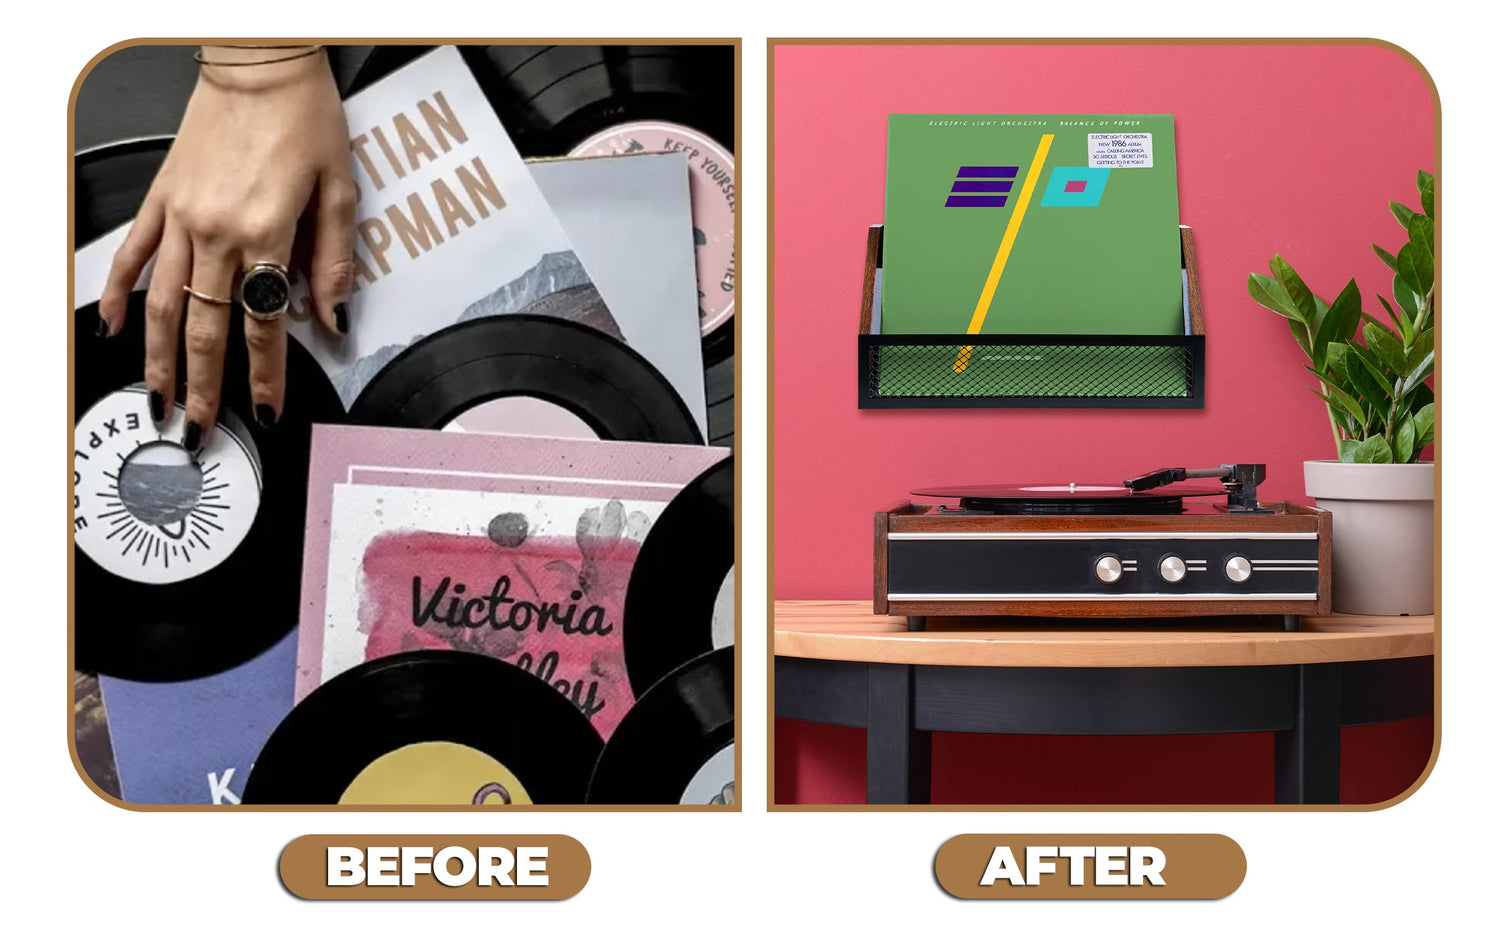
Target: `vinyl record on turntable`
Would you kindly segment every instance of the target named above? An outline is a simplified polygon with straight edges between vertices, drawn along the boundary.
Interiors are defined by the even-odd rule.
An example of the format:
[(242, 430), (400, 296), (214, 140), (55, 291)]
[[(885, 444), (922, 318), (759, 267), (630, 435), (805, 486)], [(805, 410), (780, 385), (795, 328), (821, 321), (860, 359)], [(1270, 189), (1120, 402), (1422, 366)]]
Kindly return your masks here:
[(734, 698), (735, 690), (735, 649), (728, 646), (700, 656), (676, 668), (648, 690), (628, 712), (604, 748), (589, 784), (590, 803), (728, 805), (735, 804)]
[(271, 735), (253, 766), (243, 799), (248, 804), (376, 804), (507, 805), (581, 803), (603, 742), (585, 716), (545, 681), (520, 668), (488, 656), (466, 652), (427, 650), (390, 655), (357, 666), (324, 683), (296, 706)]
[(1142, 490), (1131, 490), (1120, 484), (1039, 482), (1031, 484), (989, 484), (923, 488), (911, 491), (913, 496), (961, 499), (960, 507), (965, 511), (1009, 515), (1143, 515), (1180, 513), (1183, 509), (1183, 499), (1191, 497), (1222, 496), (1225, 491), (1221, 486), (1174, 485)]
[(707, 652), (734, 644), (734, 593), (734, 459), (731, 455), (707, 470), (677, 493), (649, 530), (632, 570), (625, 600), (624, 645), (626, 667), (633, 693), (642, 694), (679, 665)]
[(548, 402), (576, 416), (602, 439), (697, 444), (703, 440), (689, 409), (663, 376), (630, 347), (579, 322), (527, 313), (484, 317), (451, 326), (413, 344), (380, 370), (351, 405), (349, 417), (353, 423), (410, 428), (442, 428), (473, 407), (506, 397), (530, 397)]
[(74, 538), (75, 554), (75, 666), (80, 670), (145, 682), (197, 678), (236, 666), (265, 650), (296, 626), (299, 614), (307, 471), (313, 423), (343, 421), (343, 406), (320, 367), (296, 341), (288, 341), (286, 398), (281, 418), (271, 430), (255, 427), (242, 327), (232, 326), (226, 355), (220, 418), (195, 462), (182, 449), (185, 358), (179, 353), (176, 405), (160, 428), (153, 423), (141, 379), (144, 354), (144, 293), (134, 293), (122, 331), (109, 339), (96, 338), (97, 303), (75, 311)]

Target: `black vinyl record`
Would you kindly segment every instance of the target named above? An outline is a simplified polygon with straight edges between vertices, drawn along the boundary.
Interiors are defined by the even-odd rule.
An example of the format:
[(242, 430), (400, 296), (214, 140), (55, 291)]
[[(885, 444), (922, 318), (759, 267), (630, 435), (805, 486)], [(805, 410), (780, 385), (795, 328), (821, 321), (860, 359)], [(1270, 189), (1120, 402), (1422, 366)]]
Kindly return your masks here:
[(674, 122), (702, 132), (730, 151), (735, 149), (734, 47), (727, 45), (564, 45), (546, 46), (494, 45), (463, 48), (467, 62), (524, 156), (565, 156), (589, 136), (624, 122), (648, 120)]
[[(700, 656), (675, 669), (644, 694), (620, 722), (600, 756), (589, 785), (588, 798), (591, 803), (628, 804), (675, 804), (687, 801), (702, 805), (704, 800), (683, 795), (711, 762), (722, 757), (734, 742), (735, 676), (734, 647), (726, 647)], [(707, 792), (732, 784), (732, 762), (719, 769), (729, 771), (723, 783), (713, 781)]]
[(1122, 485), (1038, 483), (1034, 484), (992, 484), (923, 488), (911, 491), (913, 496), (960, 498), (962, 509), (991, 514), (1016, 515), (1133, 515), (1174, 514), (1183, 512), (1183, 498), (1225, 495), (1222, 485), (1204, 486), (1180, 485), (1132, 491)]
[(85, 244), (134, 219), (174, 139), (168, 136), (125, 141), (101, 146), (77, 154), (74, 159), (74, 240), (79, 245)]
[(413, 428), (440, 428), (472, 406), (507, 396), (531, 396), (551, 402), (577, 415), (603, 439), (698, 444), (703, 440), (689, 409), (665, 378), (632, 348), (585, 325), (563, 319), (527, 314), (482, 317), (446, 328), (410, 346), (376, 374), (349, 409), (352, 423)]
[(734, 564), (734, 459), (731, 455), (701, 474), (676, 495), (650, 529), (632, 569), (625, 602), (623, 640), (627, 673), (634, 693), (642, 694), (676, 667), (714, 648), (715, 604)]
[[(354, 667), (312, 691), (276, 728), (257, 758), (243, 794), (246, 804), (336, 804), (373, 763), (401, 749), (432, 744), (472, 749), (498, 765), (523, 788), (531, 804), (584, 803), (590, 774), (603, 745), (599, 734), (571, 702), (544, 681), (515, 666), (484, 655), (453, 651), (418, 651), (388, 656)], [(482, 777), (472, 781), (440, 784), (480, 805), (488, 791)], [(442, 773), (425, 768), (423, 774)]]
[[(248, 360), (241, 326), (233, 324), (226, 354), (220, 422), (206, 442), (198, 463), (171, 467), (172, 480), (141, 481), (142, 470), (122, 466), (147, 444), (171, 452), (173, 429), (182, 429), (185, 360), (179, 351), (177, 404), (162, 432), (152, 422), (142, 381), (144, 358), (144, 294), (134, 293), (122, 331), (107, 340), (96, 337), (97, 303), (75, 312), (74, 590), (75, 667), (79, 670), (150, 682), (189, 679), (228, 669), (256, 656), (292, 630), (298, 622), (308, 469), (312, 424), (341, 422), (344, 411), (335, 390), (313, 358), (294, 339), (288, 342), (286, 398), (281, 419), (270, 429), (255, 427), (248, 381)], [(177, 493), (183, 480), (190, 484), (179, 498), (163, 500), (162, 491)]]

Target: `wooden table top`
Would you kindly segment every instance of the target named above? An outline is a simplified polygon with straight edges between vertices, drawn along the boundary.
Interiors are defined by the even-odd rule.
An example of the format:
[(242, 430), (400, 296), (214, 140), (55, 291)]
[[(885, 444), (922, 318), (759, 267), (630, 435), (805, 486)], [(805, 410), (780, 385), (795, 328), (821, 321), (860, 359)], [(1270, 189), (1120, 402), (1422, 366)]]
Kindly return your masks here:
[(1376, 660), (1431, 655), (1435, 649), (1433, 616), (1360, 616), (1343, 614), (1302, 618), (1300, 632), (1283, 632), (1279, 619), (1265, 622), (1239, 617), (1194, 620), (1182, 619), (1073, 619), (929, 617), (925, 632), (907, 632), (905, 617), (873, 615), (870, 601), (821, 601), (791, 600), (775, 602), (774, 649), (775, 656), (861, 662), (1011, 667), (1142, 667), (1275, 665)]

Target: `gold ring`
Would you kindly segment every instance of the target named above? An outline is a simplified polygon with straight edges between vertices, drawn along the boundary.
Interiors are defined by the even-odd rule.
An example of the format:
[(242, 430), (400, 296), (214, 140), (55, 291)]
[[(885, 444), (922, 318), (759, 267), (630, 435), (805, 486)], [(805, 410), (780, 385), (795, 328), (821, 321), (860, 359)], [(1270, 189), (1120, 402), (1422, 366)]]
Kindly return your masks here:
[(233, 304), (233, 299), (214, 297), (200, 292), (193, 289), (188, 285), (184, 285), (183, 290), (195, 299), (207, 304), (228, 306)]

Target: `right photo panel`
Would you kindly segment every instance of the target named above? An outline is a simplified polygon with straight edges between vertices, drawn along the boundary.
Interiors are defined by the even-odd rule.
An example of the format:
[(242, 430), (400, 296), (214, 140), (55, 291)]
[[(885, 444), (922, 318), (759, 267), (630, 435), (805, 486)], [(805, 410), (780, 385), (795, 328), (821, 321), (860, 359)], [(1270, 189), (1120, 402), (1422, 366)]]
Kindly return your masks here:
[(772, 41), (769, 51), (771, 216), (772, 809), (924, 805), (960, 807), (1384, 808), (1417, 790), (1435, 758), (1439, 389), (1439, 101), (1426, 68), (1400, 48), (1380, 41)]

